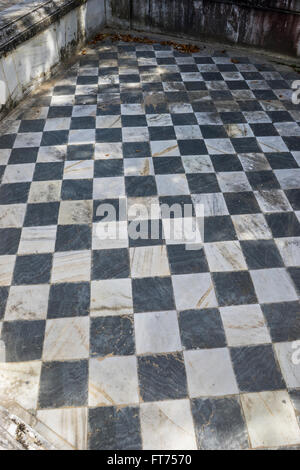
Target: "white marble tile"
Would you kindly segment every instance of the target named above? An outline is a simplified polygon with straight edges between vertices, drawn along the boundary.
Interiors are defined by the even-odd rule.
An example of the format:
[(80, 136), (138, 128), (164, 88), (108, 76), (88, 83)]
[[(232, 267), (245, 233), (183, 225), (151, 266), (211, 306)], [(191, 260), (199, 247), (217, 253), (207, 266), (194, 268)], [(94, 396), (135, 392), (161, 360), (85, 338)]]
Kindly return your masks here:
[[(95, 129), (78, 129), (74, 130), (70, 130), (69, 133), (69, 144), (94, 144), (96, 135), (95, 133)], [(76, 87), (76, 94), (78, 90), (78, 87)]]
[(295, 389), (300, 388), (300, 371), (299, 356), (300, 342), (284, 342), (282, 343), (275, 343), (274, 347), (284, 379), (288, 388), (291, 389)]
[(252, 189), (247, 178), (246, 174), (243, 172), (222, 172), (217, 174), (218, 182), (222, 192), (234, 192), (251, 191)]
[(87, 250), (81, 251), (55, 252), (53, 258), (53, 262), (51, 283), (71, 282), (90, 281), (91, 269), (91, 252)]
[(13, 204), (9, 205), (0, 205), (0, 228), (15, 228), (22, 227), (25, 215), (26, 209), (26, 204)]
[(18, 250), (18, 254), (28, 254), (45, 253), (49, 253), (54, 252), (56, 239), (57, 226), (41, 226), (37, 227), (23, 227), (20, 242)]
[(90, 359), (89, 370), (89, 406), (114, 406), (126, 404), (135, 404), (139, 403), (138, 381), (137, 370), (137, 360), (135, 356), (119, 356), (117, 357), (104, 357)]
[(81, 450), (85, 450), (87, 447), (87, 432), (88, 410), (87, 408), (72, 408), (68, 409), (60, 409), (38, 410), (37, 414), (37, 418), (43, 423), (69, 443), (74, 449)]
[(206, 194), (192, 194), (192, 198), (194, 205), (200, 205), (200, 214), (198, 214), (196, 208), (196, 215), (202, 216), (202, 210), (201, 206), (204, 206), (204, 213), (205, 217), (214, 216), (220, 216), (229, 214), (227, 206), (224, 197), (222, 193), (210, 193)]
[(169, 401), (147, 403), (143, 403), (140, 408), (141, 428), (144, 450), (196, 450), (197, 448), (192, 417), (189, 400), (173, 400)]
[(61, 117), (63, 118), (52, 118), (46, 119), (44, 130), (45, 131), (70, 130), (71, 121), (71, 118), (65, 117)]
[(296, 419), (294, 410), (289, 396), (287, 391), (278, 391), (274, 392), (270, 391), (268, 392), (254, 393), (241, 395), (241, 400), (246, 420), (252, 448), (264, 447), (269, 448), (290, 445), (295, 445), (300, 443), (300, 430)]
[(28, 164), (24, 164), (8, 165), (6, 168), (4, 174), (2, 178), (2, 184), (14, 183), (25, 182), (30, 182), (32, 181), (35, 165), (34, 163), (26, 163)]
[(28, 200), (29, 203), (43, 203), (59, 201), (61, 192), (61, 186), (62, 182), (58, 180), (53, 181), (35, 181), (31, 183), (29, 195)]
[(256, 292), (258, 299), (260, 303), (281, 302), (297, 300), (298, 297), (291, 279), (285, 269), (278, 268), (280, 269), (267, 269), (252, 271), (250, 273)]
[(210, 270), (210, 272), (215, 272), (236, 271), (247, 270), (247, 265), (243, 255), (241, 247), (239, 241), (226, 241), (228, 242), (209, 243), (205, 243), (204, 247), (206, 255)]
[[(163, 206), (161, 208), (162, 210), (163, 218), (162, 220), (165, 239), (167, 244), (194, 244), (196, 249), (198, 249), (197, 246), (201, 245), (203, 241), (202, 231), (199, 223), (204, 221), (200, 219), (201, 215), (200, 213), (199, 219), (186, 215), (185, 218), (181, 217), (176, 217), (171, 219), (163, 217), (169, 216), (169, 207), (167, 214), (163, 212)], [(176, 213), (176, 209), (174, 212)]]
[(128, 115), (136, 115), (143, 114), (145, 113), (144, 106), (141, 104), (121, 104), (121, 114)]
[(201, 139), (202, 135), (200, 129), (198, 125), (185, 125), (181, 126), (174, 126), (176, 137), (179, 140)]
[(121, 116), (119, 115), (106, 115), (104, 116), (97, 116), (96, 119), (96, 128), (120, 128), (122, 127), (121, 120)]
[(261, 209), (264, 213), (268, 213), (286, 211), (291, 211), (292, 209), (290, 204), (283, 190), (273, 190), (265, 191), (255, 191), (254, 193), (258, 203)]
[(204, 155), (200, 156), (182, 156), (182, 160), (186, 173), (214, 173), (214, 168), (210, 158), (208, 155)]
[(27, 410), (35, 410), (37, 406), (39, 386), (41, 367), (41, 361), (32, 361), (30, 362), (8, 363), (0, 363), (0, 401), (2, 406), (7, 407), (5, 403), (15, 402)]
[(220, 312), (225, 330), (227, 341), (229, 347), (236, 347), (268, 343), (272, 342), (270, 336), (263, 314), (259, 305), (243, 305), (239, 306), (221, 307)]
[(127, 212), (128, 220), (144, 220), (153, 219), (157, 220), (161, 218), (160, 206), (158, 196), (148, 196), (150, 197), (145, 197), (127, 198)]
[(239, 240), (250, 240), (271, 239), (272, 235), (268, 225), (263, 215), (261, 214), (245, 214), (241, 215), (235, 215), (231, 217)]
[(60, 146), (40, 147), (38, 152), (37, 163), (42, 163), (59, 162), (63, 161), (66, 157), (67, 151), (67, 146), (65, 145), (58, 145)]
[(19, 133), (16, 138), (14, 144), (14, 148), (20, 148), (35, 147), (39, 147), (41, 142), (42, 136), (42, 132), (34, 132), (32, 133)]
[(224, 126), (226, 130), (229, 137), (234, 138), (253, 137), (253, 133), (249, 125), (247, 124), (229, 124)]
[(164, 196), (181, 195), (190, 193), (188, 183), (185, 174), (172, 174), (168, 175), (156, 175), (156, 181), (158, 193), (160, 196)]
[(239, 393), (230, 357), (229, 350), (226, 348), (220, 348), (218, 349), (212, 349), (185, 351), (184, 357), (187, 375), (187, 379), (190, 397), (194, 398), (204, 396), (219, 396), (237, 394)]
[(294, 266), (296, 267), (300, 265), (300, 237), (296, 237), (292, 238), (281, 238), (275, 240), (277, 246), (283, 259), (285, 266)]
[(180, 153), (177, 141), (175, 140), (168, 140), (164, 141), (150, 141), (150, 145), (151, 149), (152, 157), (176, 156), (180, 156)]
[(93, 223), (92, 244), (92, 249), (102, 249), (123, 248), (127, 248), (129, 244), (128, 235), (128, 228), (127, 221), (112, 221), (104, 222), (100, 221), (100, 222)]
[(0, 165), (7, 165), (8, 162), (10, 157), (11, 151), (10, 149), (1, 149), (0, 154)]
[(92, 179), (94, 174), (94, 164), (93, 160), (84, 160), (82, 161), (69, 161), (65, 162), (64, 168), (63, 177), (64, 180), (71, 179)]
[(262, 151), (265, 153), (287, 152), (288, 152), (288, 148), (281, 137), (271, 136), (273, 137), (257, 137), (257, 141), (260, 146)]
[(123, 142), (142, 142), (149, 141), (149, 134), (148, 127), (123, 127), (122, 130), (122, 138)]
[(86, 200), (84, 201), (61, 201), (60, 205), (58, 221), (58, 225), (79, 224), (88, 224), (92, 222), (93, 212), (93, 202), (90, 200)]
[(173, 123), (170, 114), (147, 114), (146, 117), (148, 126), (150, 127), (173, 126)]
[(112, 280), (91, 281), (91, 316), (103, 316), (122, 315), (133, 314), (133, 308), (131, 279), (110, 279)]
[(130, 248), (130, 256), (131, 274), (133, 278), (151, 277), (160, 276), (166, 276), (170, 275), (166, 246), (164, 245), (160, 245), (156, 246), (151, 246)]
[(43, 361), (63, 361), (87, 358), (89, 355), (89, 317), (76, 317), (74, 318), (64, 318), (49, 320), (47, 320), (43, 350)]
[(16, 257), (15, 255), (2, 255), (4, 256), (0, 256), (0, 286), (8, 286), (11, 284), (12, 280), (13, 273)]
[(128, 159), (124, 159), (124, 172), (125, 176), (143, 176), (154, 175), (154, 171), (152, 159), (150, 158), (126, 158)]
[(139, 313), (135, 315), (134, 323), (135, 327), (136, 348), (137, 354), (165, 353), (174, 351), (178, 351), (182, 349), (176, 311), (168, 311), (164, 312)]
[(216, 307), (217, 303), (214, 288), (211, 277), (209, 273), (199, 273), (201, 274), (177, 275), (172, 277), (175, 299), (177, 310), (200, 309)]
[(230, 140), (231, 139), (205, 139), (205, 143), (209, 154), (217, 155), (220, 154), (234, 154), (235, 152), (234, 148)]
[(122, 143), (96, 143), (95, 146), (95, 160), (102, 159), (119, 159), (123, 158)]
[(48, 285), (34, 285), (32, 286), (11, 286), (10, 289), (5, 312), (5, 321), (34, 320), (42, 320), (47, 317), (48, 301), (50, 286)]
[(300, 185), (300, 167), (299, 169), (295, 168), (291, 169), (288, 169), (274, 170), (274, 172), (282, 188), (282, 189), (286, 190), (291, 189), (298, 189)]
[(93, 186), (93, 199), (100, 199), (117, 198), (125, 196), (125, 183), (123, 177), (108, 177), (106, 178), (95, 178)]

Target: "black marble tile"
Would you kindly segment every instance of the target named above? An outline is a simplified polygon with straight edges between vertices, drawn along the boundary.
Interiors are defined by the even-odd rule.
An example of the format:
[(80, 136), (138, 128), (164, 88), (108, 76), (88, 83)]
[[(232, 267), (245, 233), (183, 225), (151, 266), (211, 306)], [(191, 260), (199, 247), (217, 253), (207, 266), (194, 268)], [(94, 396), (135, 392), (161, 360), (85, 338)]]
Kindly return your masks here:
[(111, 199), (93, 200), (93, 222), (98, 222), (104, 219), (107, 221), (114, 221), (127, 220), (127, 202), (126, 198), (121, 198), (117, 199)]
[(274, 238), (287, 237), (295, 237), (300, 236), (300, 224), (294, 212), (281, 212), (279, 213), (274, 213), (265, 215), (267, 222), (272, 232)]
[(0, 136), (0, 149), (10, 149), (13, 147), (17, 134), (6, 134)]
[(182, 274), (199, 273), (208, 272), (209, 269), (204, 250), (203, 248), (196, 250), (187, 250), (185, 244), (179, 244), (177, 245), (168, 245), (167, 248), (168, 257), (170, 266), (171, 274)]
[(130, 276), (129, 257), (128, 249), (124, 248), (125, 249), (115, 249), (97, 250), (92, 252), (92, 279), (95, 280), (107, 279), (126, 278)]
[(273, 124), (269, 123), (259, 123), (255, 124), (250, 124), (251, 130), (252, 128), (253, 133), (256, 137), (267, 136), (277, 136), (279, 135), (278, 132)]
[[(300, 390), (298, 389), (291, 389), (293, 390), (289, 390), (289, 394), (292, 401), (293, 405), (295, 409), (296, 415), (299, 424), (300, 426)], [(299, 451), (299, 447), (298, 445), (298, 449)]]
[(220, 116), (224, 124), (237, 124), (246, 123), (246, 120), (243, 114), (240, 112), (230, 111), (232, 112), (222, 112), (221, 111)]
[(153, 278), (132, 279), (133, 299), (133, 304), (135, 313), (141, 312), (156, 311), (173, 310), (175, 309), (173, 289), (170, 277), (155, 277)]
[(135, 354), (134, 326), (133, 321), (133, 317), (123, 316), (108, 316), (104, 317), (91, 318), (90, 337), (90, 352), (91, 356), (104, 356), (112, 354), (113, 355), (131, 355)]
[(91, 450), (128, 450), (133, 451), (142, 449), (142, 445), (140, 429), (139, 411), (139, 407), (122, 407), (118, 408), (110, 406), (112, 407), (104, 407), (89, 409), (88, 426), (88, 448)]
[(241, 241), (241, 246), (248, 266), (250, 270), (271, 268), (284, 267), (284, 264), (278, 249), (274, 241), (272, 240), (248, 240), (246, 241)]
[(37, 159), (39, 148), (34, 147), (30, 147), (28, 148), (20, 148), (12, 149), (9, 160), (9, 164), (18, 164), (31, 163), (35, 163)]
[(45, 328), (45, 321), (41, 320), (42, 321), (20, 321), (4, 322), (2, 329), (2, 336), (1, 338), (5, 346), (5, 358), (6, 362), (23, 362), (27, 361), (40, 360), (42, 356), (44, 338)]
[(95, 129), (96, 125), (96, 122), (95, 117), (91, 116), (83, 116), (81, 117), (72, 117), (71, 122), (70, 129), (74, 130), (83, 129)]
[(20, 126), (18, 131), (19, 133), (38, 132), (42, 132), (44, 128), (45, 124), (45, 120), (43, 119), (34, 119), (32, 120), (21, 120)]
[(231, 154), (222, 154), (220, 155), (210, 155), (211, 160), (213, 164), (214, 168), (216, 172), (228, 172), (243, 171), (243, 168), (237, 155)]
[(204, 222), (204, 242), (207, 243), (212, 242), (225, 241), (236, 240), (237, 236), (230, 216), (215, 216), (211, 217), (205, 217)]
[(221, 348), (226, 346), (226, 341), (225, 334), (220, 314), (218, 309), (205, 309), (201, 310), (188, 310), (179, 313), (179, 325), (182, 344), (186, 350), (197, 349), (202, 349)]
[(261, 149), (258, 144), (256, 138), (248, 137), (249, 138), (244, 137), (246, 138), (233, 138), (232, 137), (231, 142), (237, 154), (238, 153), (257, 153), (261, 152)]
[(51, 118), (71, 117), (72, 116), (73, 108), (72, 106), (51, 106), (49, 109), (47, 117), (48, 119)]
[(151, 153), (150, 146), (148, 142), (125, 142), (127, 143), (123, 143), (123, 154), (124, 158), (137, 158), (150, 157)]
[(93, 181), (86, 179), (79, 179), (77, 180), (64, 180), (62, 183), (62, 187), (61, 194), (62, 200), (85, 200), (92, 199), (93, 193)]
[(300, 293), (300, 267), (291, 267), (287, 269), (293, 281), (295, 286), (298, 293), (299, 295)]
[(76, 86), (72, 85), (57, 85), (59, 86), (55, 86), (53, 90), (53, 95), (59, 95), (57, 96), (68, 95), (73, 95), (75, 94)]
[(155, 126), (147, 128), (149, 129), (150, 140), (153, 141), (172, 140), (176, 139), (175, 131), (173, 126)]
[(194, 114), (192, 113), (178, 113), (176, 114), (171, 114), (171, 116), (173, 123), (174, 126), (195, 125), (199, 124), (198, 123), (196, 118)]
[(92, 144), (85, 144), (83, 145), (68, 145), (67, 150), (67, 154), (66, 159), (69, 160), (78, 160), (93, 159), (94, 153), (94, 145)]
[(122, 130), (118, 128), (114, 128), (110, 129), (108, 128), (104, 128), (102, 129), (96, 129), (96, 142), (100, 143), (121, 142), (122, 142)]
[(33, 177), (33, 181), (44, 181), (57, 180), (61, 180), (62, 178), (64, 167), (64, 163), (62, 162), (54, 162), (52, 163), (38, 163), (35, 165), (35, 169)]
[(124, 172), (123, 165), (123, 160), (121, 159), (113, 159), (109, 160), (96, 160), (94, 163), (94, 178), (108, 177), (112, 177), (123, 176)]
[(28, 204), (27, 207), (24, 223), (24, 227), (39, 226), (45, 226), (56, 225), (57, 223), (59, 211), (59, 202), (52, 202), (48, 203), (44, 203)]
[(45, 284), (49, 282), (52, 265), (52, 254), (37, 254), (31, 255), (17, 256), (14, 270), (13, 281), (13, 285), (24, 285), (41, 284)]
[(294, 158), (291, 153), (287, 152), (279, 152), (275, 153), (269, 153), (265, 155), (272, 169), (281, 169), (298, 168), (297, 162)]
[(300, 307), (299, 302), (295, 301), (295, 302), (276, 303), (266, 304), (262, 305), (262, 310), (265, 316), (271, 334), (272, 342), (287, 342), (300, 340)]
[(220, 188), (215, 173), (195, 173), (193, 174), (186, 174), (190, 190), (192, 194), (209, 193), (215, 193), (220, 192)]
[(43, 132), (43, 134), (41, 142), (41, 146), (49, 146), (66, 145), (68, 142), (69, 131), (65, 130), (58, 130), (56, 131), (47, 131)]
[(180, 218), (184, 216), (194, 216), (195, 212), (191, 196), (189, 195), (178, 195), (176, 196), (160, 196), (159, 199), (161, 213), (161, 217), (164, 219), (176, 218)]
[(165, 244), (165, 240), (164, 235), (162, 221), (159, 219), (153, 219), (149, 220), (133, 220), (128, 222), (129, 238), (129, 247), (154, 246), (161, 245)]
[(49, 298), (47, 318), (52, 319), (70, 317), (86, 316), (89, 315), (90, 303), (90, 284), (86, 282), (80, 283), (64, 283), (51, 285)]
[(293, 189), (285, 191), (285, 193), (293, 209), (297, 211), (300, 210), (300, 189)]
[(178, 399), (187, 397), (187, 384), (185, 368), (182, 353), (174, 353), (170, 354), (138, 357), (138, 374), (139, 378), (141, 399), (146, 402), (173, 399)]
[(126, 193), (128, 197), (141, 197), (152, 196), (157, 195), (157, 190), (155, 178), (154, 176), (129, 176), (125, 177), (125, 181)]
[(88, 392), (88, 361), (84, 360), (79, 361), (65, 362), (44, 362), (42, 365), (39, 394), (39, 408), (52, 408), (86, 406), (87, 404)]
[(144, 115), (122, 115), (121, 118), (122, 123), (122, 127), (147, 127), (147, 123), (146, 116)]
[(81, 224), (77, 224), (75, 225), (62, 225), (58, 226), (57, 230), (55, 250), (56, 251), (85, 250), (91, 249), (92, 234), (92, 230), (90, 226)]
[(204, 155), (208, 154), (208, 153), (204, 140), (196, 139), (192, 139), (190, 140), (178, 140), (178, 144), (181, 155)]
[(233, 192), (231, 193), (224, 193), (225, 200), (228, 210), (231, 215), (243, 214), (247, 214), (260, 213), (261, 211), (258, 204), (253, 192), (241, 192), (237, 193)]
[(252, 172), (247, 172), (246, 175), (253, 189), (258, 191), (265, 190), (280, 189), (280, 186), (277, 179), (274, 174), (273, 171), (250, 171)]
[(160, 175), (168, 174), (172, 174), (185, 173), (185, 171), (182, 162), (181, 157), (165, 157), (163, 158), (154, 158), (153, 161), (154, 166), (155, 174), (162, 174)]
[(286, 388), (281, 372), (275, 358), (272, 345), (260, 345), (258, 346), (254, 346), (235, 348), (231, 348), (230, 351), (231, 356), (235, 373), (240, 391), (252, 393), (257, 392), (278, 390)]
[(219, 306), (226, 306), (248, 304), (252, 304), (257, 303), (254, 287), (250, 275), (248, 271), (241, 271), (239, 272), (220, 272), (212, 274), (215, 285), (215, 288)]
[(16, 254), (18, 249), (21, 233), (21, 229), (19, 228), (3, 228), (1, 229), (0, 230), (0, 255), (3, 255)]
[(249, 448), (247, 429), (242, 410), (238, 397), (227, 397), (225, 398), (201, 398), (193, 399), (191, 403), (192, 414), (194, 420), (197, 443), (200, 450), (244, 450)]
[(6, 305), (9, 293), (9, 287), (5, 286), (1, 286), (3, 287), (0, 287), (0, 321), (3, 319), (5, 312)]
[(21, 183), (17, 183), (3, 184), (0, 187), (0, 204), (6, 205), (7, 204), (15, 204), (26, 203), (27, 201), (30, 188), (30, 183), (25, 182)]
[(300, 151), (300, 138), (296, 136), (292, 136), (294, 137), (283, 137), (283, 140), (287, 147), (288, 147), (289, 151)]
[(203, 136), (203, 138), (208, 139), (228, 138), (225, 128), (221, 125), (200, 125), (201, 132)]

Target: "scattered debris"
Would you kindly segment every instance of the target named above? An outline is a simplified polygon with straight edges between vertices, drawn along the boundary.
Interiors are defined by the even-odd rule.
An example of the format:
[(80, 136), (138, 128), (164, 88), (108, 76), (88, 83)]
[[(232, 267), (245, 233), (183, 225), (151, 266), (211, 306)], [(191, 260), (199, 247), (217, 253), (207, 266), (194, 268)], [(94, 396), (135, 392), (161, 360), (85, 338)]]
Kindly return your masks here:
[(169, 46), (182, 53), (196, 53), (200, 51), (200, 49), (197, 45), (189, 44), (182, 44), (171, 41), (161, 41), (153, 40), (149, 38), (145, 37), (136, 37), (129, 34), (111, 34), (108, 33), (104, 34), (99, 34), (95, 36), (93, 40), (88, 44), (94, 45), (101, 41), (106, 39), (110, 39), (114, 42), (122, 41), (123, 42), (141, 43), (148, 44), (153, 44), (158, 43), (164, 46)]

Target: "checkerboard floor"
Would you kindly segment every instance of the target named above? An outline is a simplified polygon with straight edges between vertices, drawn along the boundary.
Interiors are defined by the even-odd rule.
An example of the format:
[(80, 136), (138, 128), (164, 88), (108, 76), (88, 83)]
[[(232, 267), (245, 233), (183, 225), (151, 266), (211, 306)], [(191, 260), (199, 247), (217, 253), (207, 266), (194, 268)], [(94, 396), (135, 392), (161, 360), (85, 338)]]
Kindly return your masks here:
[[(217, 51), (183, 54), (163, 45), (112, 43), (108, 41), (88, 49), (66, 73), (27, 101), (3, 124), (0, 139), (0, 326), (1, 337), (0, 402), (15, 400), (77, 449), (220, 449), (274, 448), (300, 445), (300, 307), (300, 107), (291, 104), (291, 83), (300, 77), (290, 69), (255, 58)], [(98, 205), (109, 202), (116, 208), (119, 228), (127, 233), (128, 220), (121, 215), (120, 197), (129, 204), (204, 204), (204, 244), (196, 251), (187, 251), (184, 244), (168, 243), (164, 236), (164, 221), (159, 211), (160, 234), (157, 240), (136, 240), (102, 241), (97, 237)]]

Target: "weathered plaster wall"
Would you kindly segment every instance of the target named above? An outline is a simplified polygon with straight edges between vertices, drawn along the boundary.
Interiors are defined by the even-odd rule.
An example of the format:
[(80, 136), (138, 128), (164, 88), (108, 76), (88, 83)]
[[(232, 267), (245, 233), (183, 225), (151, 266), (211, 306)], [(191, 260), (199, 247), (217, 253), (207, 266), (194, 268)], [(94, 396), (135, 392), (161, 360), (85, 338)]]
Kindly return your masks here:
[(300, 56), (300, 0), (107, 0), (107, 23), (112, 26), (176, 35), (180, 34), (199, 39), (211, 39), (217, 41), (224, 41), (263, 48), (267, 50), (292, 56)]
[(2, 50), (0, 46), (0, 119), (28, 93), (40, 84), (44, 79), (48, 78), (58, 64), (72, 55), (74, 51), (83, 45), (86, 40), (92, 37), (105, 25), (105, 0), (83, 0), (78, 2), (78, 6), (61, 17), (54, 17), (51, 22), (48, 17), (44, 18), (48, 23), (44, 30), (35, 34), (35, 24), (32, 24), (33, 32), (24, 31), (29, 37), (25, 42), (17, 43), (6, 52), (8, 47), (5, 43)]

